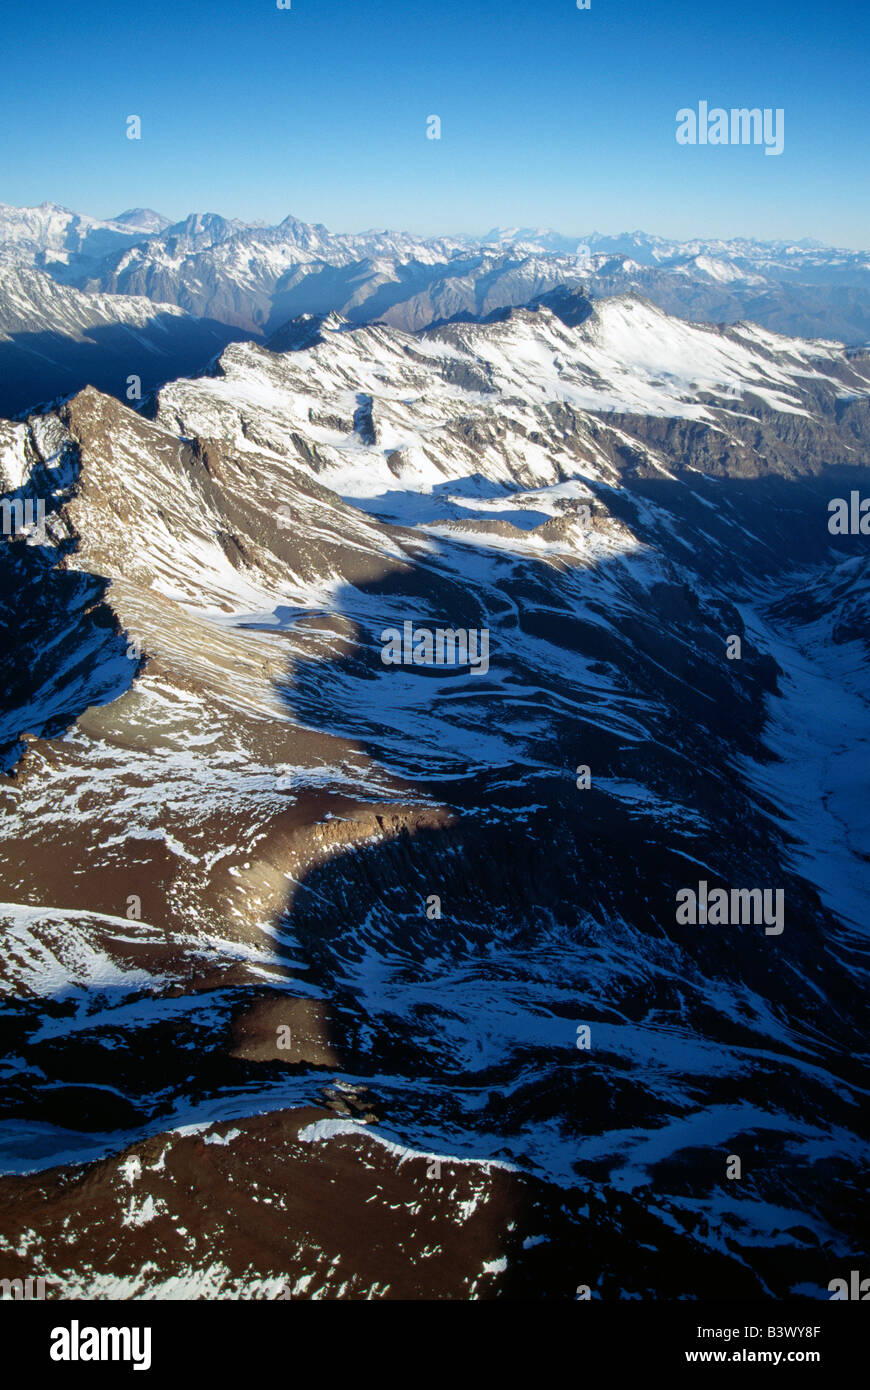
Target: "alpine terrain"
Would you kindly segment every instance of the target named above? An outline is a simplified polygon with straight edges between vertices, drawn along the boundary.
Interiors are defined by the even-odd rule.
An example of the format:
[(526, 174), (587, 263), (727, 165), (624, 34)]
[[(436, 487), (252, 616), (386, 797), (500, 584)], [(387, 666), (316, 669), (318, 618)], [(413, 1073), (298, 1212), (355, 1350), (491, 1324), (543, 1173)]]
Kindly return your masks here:
[(337, 313), (356, 326), (379, 322), (414, 332), (439, 323), (482, 318), (528, 304), (560, 287), (582, 291), (593, 299), (637, 293), (670, 314), (693, 322), (734, 323), (747, 319), (787, 336), (832, 338), (857, 347), (870, 340), (870, 254), (808, 242), (766, 242), (747, 238), (676, 241), (644, 233), (565, 236), (542, 228), (494, 228), (483, 236), (426, 237), (384, 230), (346, 234), (288, 216), (276, 225), (249, 223), (212, 213), (193, 213), (178, 223), (148, 209), (135, 208), (105, 222), (46, 202), (36, 208), (0, 204), (0, 411), (11, 416), (88, 384), (128, 401), (129, 375), (140, 377), (143, 395), (175, 376), (196, 373), (229, 342), (244, 337), (268, 344), (288, 320), (303, 314)]
[[(203, 351), (200, 372), (131, 401), (106, 378), (0, 423), (2, 662), (0, 717), (3, 970), (0, 1265), (5, 1278), (39, 1271), (58, 1298), (817, 1298), (866, 1244), (866, 1089), (869, 643), (866, 500), (870, 495), (870, 354), (825, 338), (788, 337), (746, 320), (720, 327), (671, 316), (645, 296), (564, 282), (562, 251), (517, 238), (476, 247), (337, 242), (318, 228), (166, 227), (158, 216), (82, 229), (48, 211), (0, 282), (7, 311), (27, 293), (51, 305), (50, 333), (85, 334), (103, 313), (150, 345), (190, 345), (205, 318), (259, 337)], [(743, 291), (699, 248), (692, 275), (738, 306)], [(650, 257), (643, 286), (672, 298), (681, 272)], [(245, 239), (258, 250), (249, 281), (236, 274)]]

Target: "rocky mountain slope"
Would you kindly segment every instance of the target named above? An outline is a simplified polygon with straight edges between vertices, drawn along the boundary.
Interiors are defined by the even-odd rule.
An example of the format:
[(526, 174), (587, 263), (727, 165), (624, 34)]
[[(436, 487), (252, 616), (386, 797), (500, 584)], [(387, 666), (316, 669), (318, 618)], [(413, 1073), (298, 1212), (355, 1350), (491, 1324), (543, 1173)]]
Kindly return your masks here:
[(122, 398), (139, 399), (164, 381), (199, 370), (242, 333), (214, 320), (197, 319), (172, 304), (159, 304), (142, 297), (86, 293), (61, 284), (42, 271), (0, 261), (0, 413), (12, 415), (59, 396), (75, 393), (85, 382)]
[[(868, 686), (866, 537), (829, 531), (829, 499), (870, 491), (870, 358), (834, 344), (786, 339), (748, 323), (721, 330), (678, 321), (631, 295), (598, 303), (564, 292), (491, 319), (408, 331), (324, 314), (295, 320), (274, 344), (233, 343), (208, 375), (169, 384), (139, 413), (94, 389), (0, 430), (2, 496), (45, 502), (45, 534), (0, 541), (4, 634), (0, 875), (4, 936), (0, 1258), (4, 1278), (36, 1265), (61, 1293), (105, 1297), (568, 1297), (827, 1296), (827, 1283), (867, 1244), (860, 1199), (868, 1156), (865, 1059)], [(681, 921), (676, 896), (701, 883), (784, 892), (784, 927)], [(386, 634), (411, 626), (488, 634), (488, 665), (384, 664)], [(77, 1217), (99, 1212), (100, 1240)]]

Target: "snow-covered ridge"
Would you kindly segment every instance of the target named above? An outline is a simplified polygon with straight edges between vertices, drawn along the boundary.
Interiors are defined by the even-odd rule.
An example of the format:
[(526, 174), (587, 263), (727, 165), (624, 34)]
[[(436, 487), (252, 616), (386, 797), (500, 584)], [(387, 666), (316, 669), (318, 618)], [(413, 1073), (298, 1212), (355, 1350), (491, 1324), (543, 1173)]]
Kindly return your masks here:
[(198, 320), (173, 303), (155, 302), (146, 297), (92, 292), (86, 293), (26, 264), (0, 260), (0, 342), (3, 346), (3, 370), (0, 376), (0, 413), (17, 414), (44, 401), (74, 392), (87, 382), (125, 399), (139, 399), (167, 378), (200, 369), (239, 333), (222, 325)]
[(11, 340), (16, 334), (30, 332), (37, 323), (42, 331), (61, 333), (71, 338), (81, 337), (83, 333), (100, 325), (124, 323), (142, 328), (163, 314), (178, 318), (189, 317), (176, 304), (156, 303), (143, 296), (123, 296), (94, 292), (86, 294), (70, 286), (60, 284), (45, 272), (15, 264), (0, 262), (0, 340)]
[(341, 234), (290, 216), (273, 226), (225, 218), (216, 213), (194, 213), (174, 224), (147, 210), (135, 210), (105, 223), (46, 204), (32, 209), (0, 208), (0, 258), (47, 270), (57, 279), (81, 289), (145, 296), (259, 335), (269, 335), (297, 313), (336, 310), (357, 323), (381, 320), (412, 330), (459, 316), (478, 318), (501, 308), (519, 305), (558, 285), (581, 286), (597, 298), (634, 289), (689, 320), (732, 322), (745, 316), (792, 335), (819, 332), (854, 344), (870, 338), (870, 253), (803, 243), (711, 238), (680, 242), (646, 234), (566, 236), (541, 228), (496, 229), (485, 236), (424, 236), (385, 230)]

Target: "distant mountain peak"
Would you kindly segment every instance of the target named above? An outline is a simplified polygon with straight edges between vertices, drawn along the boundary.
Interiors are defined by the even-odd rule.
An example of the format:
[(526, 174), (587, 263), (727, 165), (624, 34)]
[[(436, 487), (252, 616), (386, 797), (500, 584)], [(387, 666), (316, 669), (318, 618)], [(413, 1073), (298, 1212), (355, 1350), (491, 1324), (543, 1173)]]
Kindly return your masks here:
[(126, 210), (110, 220), (117, 225), (129, 226), (137, 230), (152, 232), (162, 231), (171, 225), (170, 219), (162, 214), (152, 209), (139, 207)]

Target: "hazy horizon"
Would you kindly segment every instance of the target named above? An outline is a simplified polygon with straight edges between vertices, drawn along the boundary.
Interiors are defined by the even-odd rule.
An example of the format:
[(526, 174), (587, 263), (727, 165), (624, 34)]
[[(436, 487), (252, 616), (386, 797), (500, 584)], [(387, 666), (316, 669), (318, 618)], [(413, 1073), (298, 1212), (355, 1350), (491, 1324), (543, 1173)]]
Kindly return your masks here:
[(248, 216), (235, 212), (228, 212), (214, 205), (192, 208), (178, 215), (169, 212), (162, 206), (135, 201), (114, 212), (97, 211), (67, 204), (53, 198), (45, 198), (26, 204), (0, 200), (0, 205), (22, 210), (26, 208), (53, 207), (101, 222), (112, 222), (134, 211), (150, 212), (169, 219), (169, 226), (178, 225), (195, 216), (216, 216), (228, 221), (239, 221), (250, 227), (274, 228), (287, 219), (324, 227), (333, 235), (363, 235), (370, 232), (406, 234), (429, 240), (452, 239), (485, 240), (490, 233), (514, 231), (526, 231), (582, 241), (586, 237), (597, 236), (613, 240), (634, 235), (681, 243), (717, 240), (724, 242), (744, 241), (773, 244), (814, 245), (828, 249), (862, 252), (870, 250), (870, 241), (861, 245), (827, 241), (806, 234), (787, 236), (765, 237), (747, 230), (728, 235), (715, 231), (698, 231), (678, 235), (638, 224), (620, 226), (616, 229), (602, 225), (588, 226), (579, 231), (570, 230), (535, 219), (529, 222), (490, 223), (482, 230), (456, 229), (421, 229), (411, 226), (381, 223), (351, 226), (333, 226), (318, 216), (302, 217), (292, 210), (271, 220), (261, 216)]

